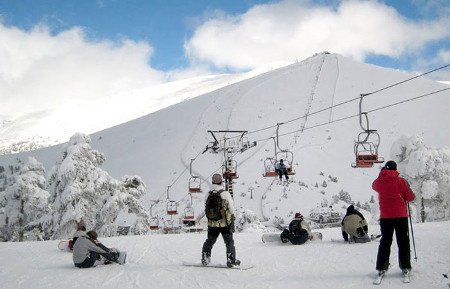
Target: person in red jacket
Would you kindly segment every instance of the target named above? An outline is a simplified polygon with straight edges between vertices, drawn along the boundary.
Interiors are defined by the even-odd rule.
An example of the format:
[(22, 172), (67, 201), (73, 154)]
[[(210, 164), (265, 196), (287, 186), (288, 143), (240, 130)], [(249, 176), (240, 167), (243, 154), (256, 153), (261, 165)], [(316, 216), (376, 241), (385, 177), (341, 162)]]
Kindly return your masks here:
[(382, 275), (388, 269), (389, 264), (390, 250), (392, 242), (394, 230), (395, 231), (398, 248), (399, 268), (407, 275), (411, 269), (410, 254), (410, 247), (408, 221), (408, 212), (406, 202), (410, 202), (415, 199), (415, 195), (409, 186), (406, 180), (400, 177), (397, 171), (397, 164), (392, 160), (387, 162), (381, 170), (377, 179), (373, 182), (372, 187), (378, 194), (379, 198), (380, 218), (381, 238), (377, 256), (376, 270)]

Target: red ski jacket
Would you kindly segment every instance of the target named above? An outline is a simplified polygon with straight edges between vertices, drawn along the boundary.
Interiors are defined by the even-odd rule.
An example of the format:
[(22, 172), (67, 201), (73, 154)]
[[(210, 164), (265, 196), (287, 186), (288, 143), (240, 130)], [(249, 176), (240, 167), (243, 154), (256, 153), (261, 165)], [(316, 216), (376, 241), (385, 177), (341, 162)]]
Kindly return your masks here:
[(379, 195), (380, 218), (393, 218), (408, 217), (406, 202), (412, 202), (415, 198), (415, 194), (410, 188), (408, 183), (403, 178), (399, 177), (399, 173), (394, 170), (385, 170), (387, 169), (381, 171), (377, 179), (373, 182), (372, 187)]

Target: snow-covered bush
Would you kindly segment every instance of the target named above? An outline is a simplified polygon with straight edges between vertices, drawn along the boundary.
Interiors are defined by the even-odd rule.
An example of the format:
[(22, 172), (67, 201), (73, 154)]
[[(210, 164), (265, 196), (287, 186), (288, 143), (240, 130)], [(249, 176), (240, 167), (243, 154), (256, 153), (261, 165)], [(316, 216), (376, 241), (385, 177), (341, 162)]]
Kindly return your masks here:
[(401, 174), (410, 184), (412, 190), (416, 193), (415, 210), (418, 215), (413, 217), (423, 222), (437, 220), (446, 220), (450, 218), (450, 148), (432, 148), (425, 145), (421, 136), (407, 137), (403, 136), (392, 145), (391, 150), (391, 156), (398, 164), (398, 169)]
[(266, 227), (260, 223), (259, 219), (253, 211), (246, 209), (242, 209), (242, 208), (237, 211), (235, 223), (235, 229), (239, 232), (245, 231), (248, 232), (263, 232), (267, 231)]

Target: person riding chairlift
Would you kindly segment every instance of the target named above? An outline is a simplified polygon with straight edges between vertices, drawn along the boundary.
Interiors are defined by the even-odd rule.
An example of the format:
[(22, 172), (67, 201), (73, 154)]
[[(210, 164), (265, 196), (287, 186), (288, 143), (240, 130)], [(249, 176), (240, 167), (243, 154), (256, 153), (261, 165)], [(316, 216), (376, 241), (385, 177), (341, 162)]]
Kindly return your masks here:
[(287, 182), (289, 179), (288, 174), (288, 170), (285, 164), (284, 165), (283, 159), (280, 159), (279, 163), (276, 164), (275, 170), (278, 174), (280, 181), (282, 180), (282, 176), (284, 175)]

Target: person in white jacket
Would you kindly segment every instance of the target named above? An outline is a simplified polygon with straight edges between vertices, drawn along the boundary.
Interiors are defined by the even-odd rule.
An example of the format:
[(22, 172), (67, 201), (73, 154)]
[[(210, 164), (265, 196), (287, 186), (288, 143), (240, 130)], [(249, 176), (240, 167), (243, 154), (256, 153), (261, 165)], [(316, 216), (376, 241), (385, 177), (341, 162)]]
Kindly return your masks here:
[(207, 238), (203, 245), (201, 262), (205, 266), (209, 264), (211, 259), (211, 251), (219, 235), (221, 234), (224, 240), (226, 248), (227, 266), (231, 267), (240, 265), (240, 261), (236, 259), (236, 252), (233, 239), (234, 225), (234, 207), (233, 200), (229, 192), (224, 189), (222, 177), (219, 173), (212, 176), (212, 189), (208, 194), (205, 201), (205, 211), (201, 213), (197, 219), (198, 221), (206, 215), (208, 219), (208, 229)]

